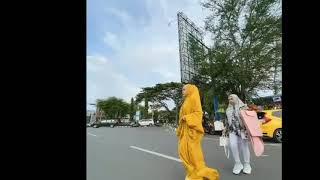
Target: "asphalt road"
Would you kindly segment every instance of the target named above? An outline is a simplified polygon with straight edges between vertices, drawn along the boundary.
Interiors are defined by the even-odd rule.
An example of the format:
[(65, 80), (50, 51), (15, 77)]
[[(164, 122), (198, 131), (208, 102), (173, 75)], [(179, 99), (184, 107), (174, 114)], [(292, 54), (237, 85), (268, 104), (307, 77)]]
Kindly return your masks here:
[[(87, 128), (87, 180), (179, 180), (184, 180), (185, 176), (185, 172), (177, 153), (177, 139), (172, 131), (161, 127), (129, 128), (114, 128), (102, 127), (100, 128)], [(277, 144), (270, 142), (265, 142), (265, 154), (261, 157), (256, 157), (251, 150), (251, 158), (252, 174), (248, 175), (244, 174), (236, 175), (232, 174), (233, 162), (232, 156), (230, 153), (230, 159), (226, 159), (223, 148), (219, 146), (218, 136), (206, 136), (203, 141), (202, 145), (207, 165), (216, 169), (220, 172), (221, 180), (281, 180), (282, 172), (282, 160), (281, 156), (282, 152), (282, 148), (281, 144)]]

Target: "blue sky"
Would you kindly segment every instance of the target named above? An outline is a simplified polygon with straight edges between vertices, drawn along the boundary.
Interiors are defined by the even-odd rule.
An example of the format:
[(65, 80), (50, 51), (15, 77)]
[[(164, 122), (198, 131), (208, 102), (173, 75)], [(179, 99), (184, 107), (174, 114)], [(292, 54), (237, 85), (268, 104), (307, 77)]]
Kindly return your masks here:
[[(204, 28), (204, 20), (207, 14), (202, 8), (199, 0), (87, 0), (87, 103), (93, 103), (99, 98), (106, 98), (112, 96), (120, 97), (128, 102), (139, 92), (141, 87), (152, 86), (158, 83), (171, 82), (169, 81), (180, 82), (179, 52), (177, 26), (176, 17), (178, 11), (183, 11), (199, 28)], [(210, 45), (210, 35), (206, 35), (204, 39), (205, 43)], [(88, 106), (88, 110), (94, 108)], [(169, 21), (171, 25), (168, 25)]]
[(87, 0), (87, 103), (92, 103), (98, 98), (106, 98), (112, 96), (120, 97), (129, 102), (130, 98), (135, 96), (139, 92), (141, 87), (152, 86), (158, 83), (171, 82), (169, 81), (180, 82), (179, 52), (177, 26), (176, 17), (178, 11), (182, 11), (200, 27), (204, 26), (205, 13), (203, 12), (198, 0), (111, 0)]

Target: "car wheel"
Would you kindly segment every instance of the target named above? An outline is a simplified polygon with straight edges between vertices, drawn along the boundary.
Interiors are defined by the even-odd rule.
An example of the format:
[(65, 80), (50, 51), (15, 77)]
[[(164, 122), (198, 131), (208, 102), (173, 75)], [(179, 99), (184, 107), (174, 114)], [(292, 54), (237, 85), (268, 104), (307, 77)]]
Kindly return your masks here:
[(209, 134), (212, 135), (216, 134), (215, 133), (215, 131), (216, 130), (213, 129), (209, 130)]
[(111, 128), (114, 128), (114, 125), (110, 125)]
[(273, 139), (277, 142), (280, 143), (282, 142), (282, 129), (278, 129), (276, 130), (275, 130)]
[(92, 127), (97, 128), (98, 128), (98, 125), (95, 125)]

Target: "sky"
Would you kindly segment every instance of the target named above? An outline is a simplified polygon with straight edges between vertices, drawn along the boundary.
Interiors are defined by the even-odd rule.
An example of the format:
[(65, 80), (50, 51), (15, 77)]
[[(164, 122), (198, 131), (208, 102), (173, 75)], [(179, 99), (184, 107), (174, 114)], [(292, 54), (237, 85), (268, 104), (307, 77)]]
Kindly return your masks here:
[[(204, 25), (204, 20), (208, 13), (200, 6), (200, 0), (88, 0), (87, 3), (87, 103), (87, 109), (95, 109), (88, 103), (95, 103), (97, 99), (103, 99), (112, 96), (121, 98), (128, 102), (144, 87), (153, 86), (158, 83), (172, 82), (180, 82), (179, 51), (178, 40), (177, 17), (177, 12), (181, 11), (199, 27), (203, 29)], [(204, 43), (210, 46), (210, 34), (205, 34)]]

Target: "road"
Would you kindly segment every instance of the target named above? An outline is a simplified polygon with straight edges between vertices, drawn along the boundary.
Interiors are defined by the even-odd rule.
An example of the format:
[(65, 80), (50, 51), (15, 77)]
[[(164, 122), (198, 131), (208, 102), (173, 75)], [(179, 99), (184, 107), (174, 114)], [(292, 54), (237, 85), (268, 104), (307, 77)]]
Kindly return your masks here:
[[(161, 127), (129, 128), (112, 128), (103, 127), (99, 128), (87, 128), (87, 179), (90, 180), (178, 180), (185, 180), (185, 172), (178, 155), (177, 150), (177, 139), (172, 131)], [(277, 144), (270, 142), (265, 142), (265, 154), (261, 157), (255, 157), (251, 150), (251, 155), (252, 175), (243, 174), (237, 175), (232, 174), (233, 162), (231, 153), (229, 160), (225, 157), (223, 148), (219, 146), (218, 136), (206, 136), (203, 141), (202, 145), (207, 165), (216, 169), (220, 172), (221, 180), (257, 180), (269, 179), (276, 180), (281, 180), (282, 173), (282, 160), (281, 156), (282, 152), (282, 148), (281, 144)]]

